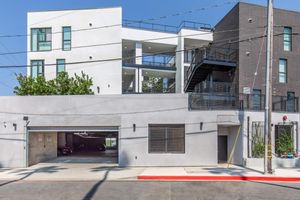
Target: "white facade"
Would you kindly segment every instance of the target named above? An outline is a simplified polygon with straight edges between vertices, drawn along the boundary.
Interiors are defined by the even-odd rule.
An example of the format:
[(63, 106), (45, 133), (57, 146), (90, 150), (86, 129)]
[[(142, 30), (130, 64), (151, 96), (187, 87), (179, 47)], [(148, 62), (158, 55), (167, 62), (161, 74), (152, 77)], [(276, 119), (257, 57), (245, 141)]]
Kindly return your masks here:
[[(28, 13), (28, 51), (27, 64), (30, 66), (32, 60), (43, 60), (45, 65), (44, 70), (44, 75), (48, 80), (55, 78), (57, 73), (55, 64), (57, 59), (65, 59), (65, 69), (71, 76), (75, 73), (80, 74), (82, 71), (93, 78), (93, 91), (97, 94), (120, 94), (129, 92), (123, 87), (132, 87), (129, 93), (142, 93), (142, 86), (145, 76), (163, 77), (167, 79), (175, 79), (176, 93), (183, 93), (184, 75), (184, 66), (188, 66), (188, 63), (184, 64), (184, 49), (188, 49), (200, 47), (207, 44), (212, 41), (212, 32), (207, 29), (192, 30), (183, 26), (171, 31), (162, 29), (147, 30), (147, 28), (137, 26), (136, 23), (130, 22), (122, 26), (122, 10), (120, 7), (112, 8), (77, 10), (34, 12)], [(50, 51), (31, 52), (31, 30), (36, 28), (51, 28), (51, 43), (52, 47)], [(71, 27), (71, 51), (62, 51), (63, 36), (62, 27)], [(170, 58), (169, 63), (146, 62), (145, 65), (145, 54), (151, 55), (147, 58), (155, 57), (158, 53), (163, 54)], [(124, 60), (129, 57), (132, 60), (129, 65), (123, 66)], [(31, 67), (28, 66), (27, 75), (31, 76)], [(165, 66), (166, 64), (175, 66), (172, 69)], [(75, 62), (85, 62), (78, 64), (71, 64)], [(130, 77), (135, 77), (133, 81)], [(127, 74), (129, 77), (124, 78)], [(157, 58), (161, 62), (161, 58)]]

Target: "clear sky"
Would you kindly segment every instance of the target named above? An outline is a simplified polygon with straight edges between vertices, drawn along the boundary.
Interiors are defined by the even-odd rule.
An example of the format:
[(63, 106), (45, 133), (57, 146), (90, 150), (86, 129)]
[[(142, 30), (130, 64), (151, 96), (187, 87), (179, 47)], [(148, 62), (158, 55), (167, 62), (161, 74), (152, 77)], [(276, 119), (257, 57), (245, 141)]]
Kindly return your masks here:
[[(234, 6), (234, 3), (224, 5), (224, 2), (227, 2), (231, 0), (122, 0), (38, 0), (1, 0), (0, 13), (0, 35), (9, 34), (26, 34), (26, 13), (30, 11), (85, 8), (96, 8), (116, 6), (123, 6), (123, 19), (140, 20), (159, 17), (162, 16), (204, 7), (209, 7), (213, 5), (223, 5), (219, 7), (209, 8), (205, 10), (175, 17), (172, 17), (154, 22), (177, 26), (181, 21), (186, 20), (207, 23), (214, 25)], [(0, 69), (0, 96), (7, 95), (13, 95), (13, 88), (17, 85), (15, 73), (25, 73), (25, 69), (10, 68), (12, 69)], [(26, 51), (26, 37), (22, 37), (18, 38), (0, 38), (0, 53), (5, 52)], [(0, 65), (22, 65), (26, 64), (26, 54), (20, 54), (18, 55), (12, 55), (0, 56)], [(300, 0), (275, 0), (275, 7), (293, 10), (300, 11)], [(266, 5), (267, 0), (243, 0), (246, 2)]]

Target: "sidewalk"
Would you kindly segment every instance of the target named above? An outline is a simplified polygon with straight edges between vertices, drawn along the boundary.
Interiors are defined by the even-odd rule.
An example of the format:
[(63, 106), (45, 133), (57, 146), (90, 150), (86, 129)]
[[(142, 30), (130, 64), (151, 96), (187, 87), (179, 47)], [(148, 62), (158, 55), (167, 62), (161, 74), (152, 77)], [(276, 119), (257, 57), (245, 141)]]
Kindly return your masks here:
[(42, 163), (28, 168), (14, 169), (0, 169), (0, 180), (24, 180), (37, 181), (41, 180), (54, 181), (89, 181), (93, 180), (97, 181), (101, 180), (126, 181), (138, 180), (181, 181), (186, 181), (190, 180), (199, 181), (239, 181), (243, 180), (254, 181), (275, 181), (300, 182), (300, 169), (277, 169), (274, 175), (265, 175), (260, 171), (248, 169), (241, 167), (231, 165), (229, 169), (224, 165), (220, 165), (217, 167), (140, 167), (120, 168), (114, 165), (108, 164), (104, 164), (90, 163), (86, 164), (74, 163)]
[(296, 182), (300, 182), (300, 169), (276, 169), (274, 174), (270, 175), (264, 175), (261, 170), (257, 170), (249, 169), (237, 166), (231, 165), (227, 169), (227, 165), (220, 165), (217, 167), (168, 167), (150, 168), (146, 168), (138, 177), (139, 180), (167, 180), (180, 181), (184, 180), (205, 181), (260, 181), (273, 181)]

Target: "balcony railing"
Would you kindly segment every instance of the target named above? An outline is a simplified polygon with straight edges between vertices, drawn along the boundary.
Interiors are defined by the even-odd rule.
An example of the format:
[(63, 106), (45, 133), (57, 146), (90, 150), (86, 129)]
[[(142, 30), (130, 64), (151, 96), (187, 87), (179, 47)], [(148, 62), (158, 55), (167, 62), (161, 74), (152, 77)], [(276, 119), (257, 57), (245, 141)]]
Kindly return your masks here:
[[(259, 111), (263, 111), (265, 107), (265, 95), (247, 94), (240, 94), (236, 96), (229, 94), (207, 93), (189, 93), (189, 99), (188, 103), (189, 105), (189, 110), (240, 110)], [(272, 96), (272, 110), (275, 112), (299, 112), (299, 97), (290, 98), (283, 96)]]
[(165, 55), (159, 55), (145, 54), (143, 55), (142, 64), (136, 64), (134, 59), (126, 59), (126, 57), (123, 61), (123, 66), (141, 66), (155, 68), (174, 68), (175, 70), (175, 56)]
[(195, 87), (195, 92), (198, 93), (222, 93), (233, 94), (235, 93), (236, 85), (230, 82), (224, 82), (208, 81), (204, 81), (200, 83)]
[(236, 63), (237, 61), (237, 50), (235, 49), (224, 48), (216, 47), (207, 47), (205, 48), (197, 49), (193, 52), (193, 56), (191, 64), (187, 71), (186, 76), (186, 81), (188, 81), (194, 70), (197, 67), (202, 63), (204, 63), (204, 61), (212, 61), (226, 63)]
[(183, 28), (196, 30), (211, 31), (211, 26), (210, 24), (200, 23), (188, 21), (184, 21), (179, 25), (181, 26), (174, 26), (161, 24), (146, 22), (142, 21), (128, 20), (123, 20), (123, 24), (122, 22), (123, 27), (133, 28), (140, 29), (155, 31), (171, 33), (177, 33)]

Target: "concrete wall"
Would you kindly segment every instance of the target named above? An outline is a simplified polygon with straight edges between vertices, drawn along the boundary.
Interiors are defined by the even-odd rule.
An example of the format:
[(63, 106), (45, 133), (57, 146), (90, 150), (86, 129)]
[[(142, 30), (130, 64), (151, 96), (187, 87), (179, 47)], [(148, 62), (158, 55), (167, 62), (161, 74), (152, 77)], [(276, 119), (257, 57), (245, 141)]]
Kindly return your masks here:
[[(101, 60), (108, 59), (122, 58), (121, 22), (122, 23), (121, 17), (122, 13), (121, 8), (106, 8), (104, 9), (70, 10), (60, 11), (32, 12), (28, 13), (28, 27), (27, 31), (30, 36), (30, 28), (48, 27), (52, 27), (52, 51), (40, 52), (32, 52), (28, 53), (27, 63), (29, 66), (31, 60), (41, 59), (44, 60), (45, 64), (56, 64), (56, 59), (65, 59), (66, 63)], [(116, 60), (108, 62), (83, 63), (81, 64), (71, 65), (66, 64), (66, 70), (70, 75), (74, 75), (74, 73), (80, 74), (82, 71), (92, 77), (94, 84), (92, 88), (97, 95), (97, 87), (100, 87), (100, 94), (121, 94), (122, 88), (122, 60)], [(85, 31), (72, 31), (72, 51), (62, 51), (62, 26), (71, 26), (72, 30), (93, 29)], [(45, 77), (48, 79), (52, 79), (56, 77), (56, 65), (52, 65), (50, 66), (45, 66)], [(114, 43), (113, 45), (95, 46), (84, 48), (74, 48), (76, 47), (94, 45), (105, 44), (108, 43)], [(30, 37), (28, 37), (28, 51), (30, 51), (31, 45)], [(27, 68), (28, 75), (30, 75), (30, 67)], [(99, 28), (97, 27), (110, 26), (105, 28)]]
[(41, 133), (29, 133), (29, 137), (28, 154), (29, 158), (28, 162), (29, 166), (45, 161), (53, 159), (57, 157), (57, 133), (45, 133), (39, 132)]
[[(121, 166), (184, 166), (217, 165), (217, 125), (223, 121), (217, 122), (220, 115), (223, 116), (229, 115), (238, 117), (238, 111), (189, 111), (187, 107), (188, 105), (188, 99), (186, 94), (150, 94), (146, 95), (115, 95), (93, 96), (62, 96), (40, 97), (0, 97), (0, 102), (2, 106), (0, 110), (0, 122), (9, 121), (16, 124), (24, 129), (17, 131), (20, 133), (19, 137), (25, 137), (25, 133), (23, 117), (25, 115), (29, 117), (29, 127), (46, 126), (68, 126), (72, 127), (91, 126), (118, 126), (120, 130), (119, 139), (119, 156)], [(151, 124), (185, 124), (185, 154), (156, 154), (148, 153), (148, 125)], [(14, 149), (9, 144), (9, 142), (0, 140), (1, 144), (0, 149), (1, 154), (0, 163), (4, 166), (10, 166), (10, 162), (4, 162), (9, 159), (13, 159), (14, 166), (24, 166), (25, 157), (21, 156), (24, 152), (24, 142), (13, 143)], [(7, 128), (0, 126), (1, 133), (6, 134), (10, 132)], [(200, 122), (203, 122), (203, 129), (200, 131)], [(136, 132), (133, 131), (133, 124), (136, 124)], [(20, 157), (15, 160), (12, 155)], [(10, 150), (9, 154), (2, 153), (7, 151)], [(9, 135), (9, 139), (14, 138)]]

